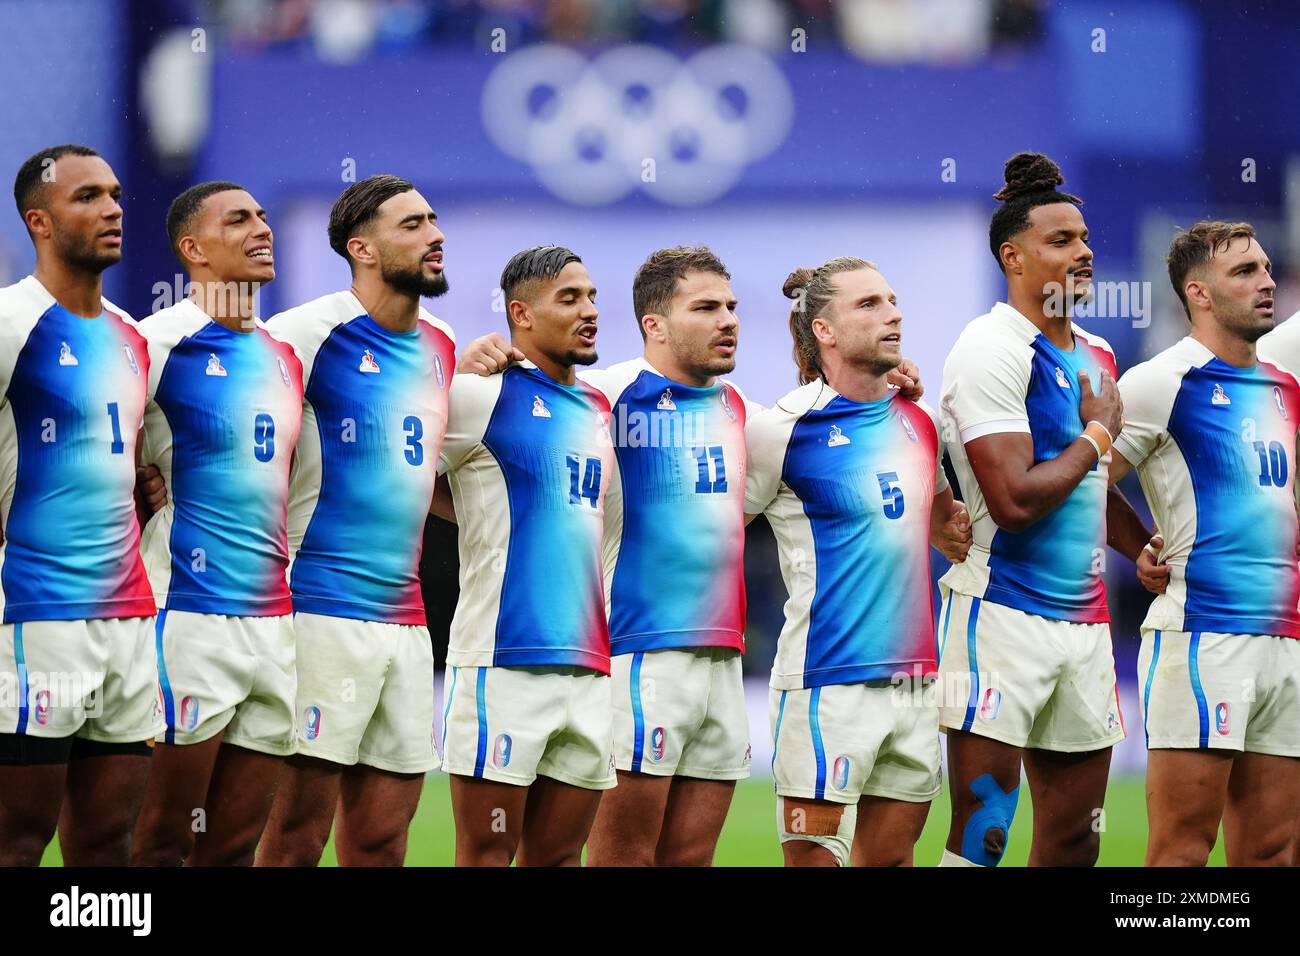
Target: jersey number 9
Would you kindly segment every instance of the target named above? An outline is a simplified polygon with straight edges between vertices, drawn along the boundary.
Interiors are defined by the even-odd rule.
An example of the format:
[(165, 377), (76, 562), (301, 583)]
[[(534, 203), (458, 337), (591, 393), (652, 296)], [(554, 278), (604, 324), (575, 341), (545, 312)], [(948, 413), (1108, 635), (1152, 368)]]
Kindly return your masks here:
[(254, 428), (254, 457), (261, 462), (269, 462), (273, 459), (275, 451), (274, 437), (275, 433), (275, 426), (272, 416), (266, 413), (260, 413), (255, 417)]

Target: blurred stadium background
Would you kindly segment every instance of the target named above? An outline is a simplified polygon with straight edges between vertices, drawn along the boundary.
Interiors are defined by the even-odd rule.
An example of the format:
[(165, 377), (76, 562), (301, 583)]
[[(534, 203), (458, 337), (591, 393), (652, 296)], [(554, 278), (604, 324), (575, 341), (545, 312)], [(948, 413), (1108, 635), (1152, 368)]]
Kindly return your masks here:
[[(1003, 293), (987, 244), (987, 224), (1004, 159), (1020, 149), (1045, 150), (1062, 164), (1071, 190), (1084, 196), (1100, 282), (1135, 283), (1129, 303), (1083, 325), (1111, 340), (1123, 369), (1173, 341), (1186, 330), (1161, 262), (1173, 227), (1206, 217), (1251, 219), (1275, 264), (1281, 317), (1300, 309), (1300, 130), (1294, 115), (1300, 11), (1293, 2), (1018, 0), (20, 0), (0, 0), (2, 165), (9, 175), (37, 148), (64, 141), (88, 142), (107, 156), (125, 185), (126, 260), (107, 275), (107, 295), (139, 317), (174, 299), (178, 282), (162, 224), (168, 202), (190, 183), (215, 177), (243, 182), (267, 208), (278, 239), (278, 281), (263, 294), (263, 316), (348, 284), (346, 267), (324, 241), (329, 206), (344, 186), (373, 173), (393, 172), (413, 180), (441, 215), (452, 291), (433, 305), (463, 342), (506, 325), (496, 289), (500, 268), (515, 250), (546, 241), (569, 245), (585, 258), (601, 290), (600, 356), (612, 362), (640, 353), (629, 288), (635, 268), (653, 247), (707, 242), (728, 262), (741, 303), (743, 346), (735, 379), (756, 401), (771, 402), (795, 385), (781, 284), (790, 268), (849, 253), (875, 260), (901, 296), (906, 347), (937, 397), (943, 358), (960, 328)], [(751, 527), (747, 555), (751, 719), (756, 779), (740, 789), (719, 854), (719, 863), (777, 863), (765, 688), (784, 601), (771, 535), (761, 521)], [(1143, 742), (1135, 691), (1138, 626), (1148, 604), (1129, 563), (1109, 552), (1107, 574), (1129, 738), (1116, 752), (1101, 862), (1140, 864), (1144, 845)], [(430, 623), (441, 656), (456, 592), (455, 529), (430, 521), (424, 572)], [(433, 775), (413, 835), (409, 863), (451, 861), (446, 778)], [(30, 246), (17, 216), (0, 217), (0, 283), (14, 282), (31, 268)], [(936, 862), (946, 826), (946, 801), (935, 804), (917, 862)], [(1023, 862), (1030, 832), (1024, 800), (1007, 862)]]

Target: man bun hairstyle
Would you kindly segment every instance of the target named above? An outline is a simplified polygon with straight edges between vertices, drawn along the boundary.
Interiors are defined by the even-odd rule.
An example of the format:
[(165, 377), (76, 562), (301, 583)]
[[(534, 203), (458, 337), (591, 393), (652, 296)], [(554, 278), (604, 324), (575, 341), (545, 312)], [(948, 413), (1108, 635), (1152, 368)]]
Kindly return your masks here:
[(861, 269), (877, 269), (875, 264), (867, 260), (850, 256), (832, 258), (818, 267), (800, 267), (791, 272), (783, 284), (782, 291), (787, 298), (793, 300), (789, 320), (789, 326), (793, 341), (793, 353), (797, 366), (800, 385), (825, 378), (820, 359), (820, 347), (811, 324), (824, 311), (836, 292), (833, 280), (835, 275)]
[(1002, 203), (993, 214), (989, 230), (990, 249), (1001, 270), (1006, 273), (1000, 253), (1002, 244), (1028, 227), (1030, 211), (1039, 206), (1057, 203), (1083, 204), (1083, 200), (1078, 196), (1058, 190), (1065, 182), (1059, 166), (1045, 154), (1034, 152), (1019, 152), (1006, 161), (1004, 168), (1005, 185), (992, 197)]

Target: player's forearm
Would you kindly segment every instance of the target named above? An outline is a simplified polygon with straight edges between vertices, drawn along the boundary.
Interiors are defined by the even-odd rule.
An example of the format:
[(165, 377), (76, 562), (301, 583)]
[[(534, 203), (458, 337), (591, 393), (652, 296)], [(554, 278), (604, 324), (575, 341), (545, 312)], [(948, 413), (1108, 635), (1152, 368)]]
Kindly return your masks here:
[(1135, 562), (1153, 534), (1145, 526), (1130, 504), (1119, 489), (1113, 485), (1108, 488), (1106, 515), (1107, 527), (1107, 543), (1114, 549)]
[(430, 513), (448, 522), (457, 523), (454, 501), (446, 475), (436, 478), (434, 493), (431, 504)]
[(1054, 510), (1065, 501), (1098, 462), (1096, 449), (1086, 440), (1080, 437), (1055, 458), (1040, 463), (1025, 471), (1017, 481), (1009, 482), (1007, 514), (1002, 515), (1005, 521), (994, 515), (999, 526), (1014, 532), (1023, 531)]
[(931, 509), (930, 527), (932, 544), (936, 543), (947, 523), (954, 515), (963, 508), (962, 504), (956, 501), (950, 488), (934, 496)]

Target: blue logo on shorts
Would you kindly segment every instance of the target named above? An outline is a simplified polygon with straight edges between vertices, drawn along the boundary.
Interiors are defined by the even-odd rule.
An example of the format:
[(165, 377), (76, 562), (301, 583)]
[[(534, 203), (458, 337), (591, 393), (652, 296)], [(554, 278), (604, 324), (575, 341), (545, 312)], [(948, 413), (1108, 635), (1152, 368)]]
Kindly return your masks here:
[(507, 767), (511, 758), (512, 744), (512, 738), (507, 734), (502, 733), (496, 738), (494, 746), (493, 759), (494, 766), (498, 768), (503, 768)]
[(197, 727), (199, 720), (199, 701), (194, 696), (186, 696), (182, 699), (180, 716), (182, 728), (188, 731), (192, 731)]
[(304, 735), (307, 741), (314, 741), (319, 735), (321, 727), (321, 712), (318, 706), (313, 705), (306, 708), (304, 712)]
[(842, 755), (837, 757), (833, 765), (832, 778), (832, 782), (835, 789), (843, 791), (847, 788), (850, 769), (850, 760), (846, 756)]
[(1221, 702), (1216, 705), (1215, 712), (1216, 729), (1219, 734), (1225, 736), (1229, 734), (1231, 729), (1230, 722), (1230, 710), (1228, 702)]
[(982, 719), (989, 720), (995, 720), (998, 715), (1002, 698), (1001, 692), (995, 688), (988, 688), (985, 692), (980, 709), (980, 715)]
[(666, 733), (664, 728), (661, 726), (653, 729), (650, 734), (649, 749), (650, 755), (653, 760), (657, 762), (662, 760), (665, 754), (665, 749)]

